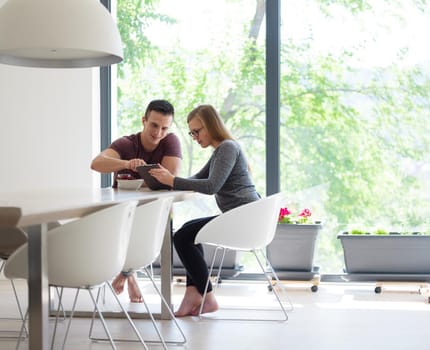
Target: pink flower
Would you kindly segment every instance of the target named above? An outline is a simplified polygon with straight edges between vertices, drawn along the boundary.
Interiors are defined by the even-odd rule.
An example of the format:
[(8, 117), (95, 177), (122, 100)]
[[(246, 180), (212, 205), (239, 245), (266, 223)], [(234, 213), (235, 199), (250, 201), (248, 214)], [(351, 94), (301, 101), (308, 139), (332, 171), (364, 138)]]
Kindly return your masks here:
[(291, 216), (292, 212), (286, 207), (282, 208), (280, 208), (278, 220), (278, 223), (283, 224), (291, 224), (295, 223), (304, 224), (308, 223), (310, 218), (312, 214), (311, 210), (307, 208), (303, 209), (297, 216), (297, 220), (292, 220)]
[(289, 217), (288, 217), (291, 213), (291, 211), (286, 207), (280, 209), (278, 221), (280, 223), (290, 223), (291, 221)]
[(303, 224), (307, 223), (309, 218), (312, 214), (310, 210), (306, 208), (302, 210), (302, 212), (298, 215), (299, 217), (299, 223)]
[(306, 208), (304, 209), (303, 209), (301, 213), (298, 215), (304, 218), (309, 218), (312, 214), (310, 210)]
[(288, 208), (284, 207), (286, 208), (281, 208), (280, 210), (280, 214), (278, 214), (282, 217), (286, 216), (291, 214), (291, 212)]

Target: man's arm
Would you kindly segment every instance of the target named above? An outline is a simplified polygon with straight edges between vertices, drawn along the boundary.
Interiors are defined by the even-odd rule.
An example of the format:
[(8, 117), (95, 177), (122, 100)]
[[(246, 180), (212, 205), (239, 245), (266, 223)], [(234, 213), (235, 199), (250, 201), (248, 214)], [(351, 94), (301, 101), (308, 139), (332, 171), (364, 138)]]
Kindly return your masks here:
[(122, 160), (119, 155), (114, 149), (108, 148), (100, 153), (99, 155), (94, 158), (91, 164), (91, 169), (97, 171), (101, 173), (109, 173), (125, 169), (129, 169), (135, 171), (137, 166), (141, 165), (145, 165), (145, 163), (142, 159)]
[(169, 170), (169, 172), (175, 176), (177, 176), (179, 174), (181, 167), (181, 162), (182, 162), (181, 158), (172, 156), (164, 156), (161, 163), (162, 166)]

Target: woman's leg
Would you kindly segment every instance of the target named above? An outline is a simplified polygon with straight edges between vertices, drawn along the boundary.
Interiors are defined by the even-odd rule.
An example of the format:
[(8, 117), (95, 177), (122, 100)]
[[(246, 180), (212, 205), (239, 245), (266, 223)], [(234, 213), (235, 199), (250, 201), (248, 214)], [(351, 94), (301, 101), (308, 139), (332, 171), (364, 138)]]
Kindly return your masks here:
[[(175, 315), (180, 317), (190, 315), (196, 315), (200, 306), (208, 277), (208, 271), (206, 262), (204, 258), (203, 246), (194, 244), (195, 238), (200, 229), (215, 216), (192, 220), (184, 224), (181, 229), (176, 232), (173, 238), (176, 250), (187, 272), (187, 287), (186, 292), (179, 308)], [(214, 296), (212, 292), (212, 286), (209, 282), (207, 297), (204, 308), (204, 312), (208, 312), (215, 311), (218, 307)]]

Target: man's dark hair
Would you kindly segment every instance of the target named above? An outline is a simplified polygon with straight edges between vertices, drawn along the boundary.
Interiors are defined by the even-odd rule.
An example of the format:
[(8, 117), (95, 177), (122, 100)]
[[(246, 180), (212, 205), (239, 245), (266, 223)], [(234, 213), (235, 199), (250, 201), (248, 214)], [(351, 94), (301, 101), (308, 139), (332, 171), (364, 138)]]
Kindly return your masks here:
[(147, 119), (149, 114), (151, 111), (155, 111), (163, 114), (164, 115), (170, 115), (174, 116), (174, 108), (172, 104), (165, 100), (154, 100), (149, 103), (145, 112), (145, 119)]

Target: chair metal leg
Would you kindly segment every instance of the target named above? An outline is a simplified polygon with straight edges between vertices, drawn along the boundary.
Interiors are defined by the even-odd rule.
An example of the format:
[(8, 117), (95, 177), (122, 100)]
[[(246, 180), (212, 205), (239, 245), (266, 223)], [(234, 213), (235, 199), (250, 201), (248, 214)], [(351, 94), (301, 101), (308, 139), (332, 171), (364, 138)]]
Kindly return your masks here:
[[(105, 320), (101, 311), (98, 306), (98, 297), (95, 299), (93, 294), (90, 288), (87, 288), (89, 294), (93, 303), (94, 307), (94, 315), (93, 320), (97, 312), (105, 332), (109, 341), (111, 345), (112, 349), (116, 350), (117, 349), (113, 339), (108, 328)], [(64, 350), (67, 339), (72, 321), (76, 308), (77, 301), (80, 290), (80, 288), (77, 289), (73, 303), (72, 309), (70, 313), (70, 316), (63, 341), (62, 348)], [(56, 330), (58, 317), (57, 317), (56, 322), (54, 329), (54, 334), (52, 339), (51, 348), (53, 348), (54, 344)], [(59, 304), (57, 312), (57, 316), (58, 316), (60, 311), (60, 307), (61, 303)]]
[[(2, 332), (13, 334), (18, 334), (17, 336), (9, 335), (4, 336), (0, 336), (1, 339), (10, 339), (23, 338), (23, 339), (28, 337), (28, 332), (27, 328), (25, 324), (25, 316), (21, 306), (15, 284), (13, 279), (8, 280), (10, 281), (14, 296), (18, 310), (19, 314), (19, 318), (8, 318), (6, 319), (13, 320), (18, 320), (21, 322), (20, 331), (16, 330), (6, 331), (0, 330), (0, 334)], [(0, 267), (0, 273), (1, 273), (4, 267), (6, 261), (2, 259)]]
[[(112, 344), (115, 341), (119, 342), (124, 341), (132, 341), (139, 342), (143, 345), (144, 349), (149, 350), (144, 340), (141, 336), (140, 333), (131, 318), (128, 313), (125, 309), (115, 292), (110, 282), (106, 282), (106, 284), (109, 288), (111, 292), (121, 309), (123, 313), (126, 317), (129, 323), (136, 335), (138, 339), (131, 340), (125, 339), (112, 338), (109, 333), (108, 337)], [(93, 325), (94, 321), (95, 313), (94, 311), (90, 327), (89, 336), (90, 340), (103, 341), (109, 340), (105, 338), (97, 338), (92, 336)], [(97, 296), (97, 300), (95, 301), (95, 305), (97, 305), (100, 294), (100, 288)], [(100, 317), (102, 318), (100, 311), (98, 311)]]
[[(245, 309), (248, 310), (273, 311), (282, 312), (283, 318), (272, 319), (264, 318), (266, 319), (248, 318), (229, 318), (207, 317), (203, 316), (202, 312), (204, 304), (206, 299), (207, 293), (207, 288), (209, 284), (210, 277), (212, 273), (216, 258), (217, 253), (219, 249), (223, 250), (223, 255), (224, 257), (227, 250), (227, 248), (220, 247), (216, 247), (212, 260), (211, 265), (209, 270), (209, 274), (199, 311), (199, 315), (198, 315), (200, 319), (212, 319), (225, 320), (246, 321), (284, 321), (288, 320), (288, 316), (287, 311), (275, 288), (272, 289), (279, 305), (281, 310), (265, 309)], [(275, 277), (276, 281), (280, 281), (279, 280), (274, 270), (269, 261), (265, 255), (263, 251), (256, 251), (251, 251), (254, 255), (265, 277), (270, 285), (272, 280), (271, 277), (262, 263), (257, 253), (260, 252), (263, 256), (267, 265), (269, 266), (270, 272)], [(218, 272), (217, 279), (221, 273), (222, 264), (221, 262)], [(289, 310), (293, 310), (293, 306), (291, 302), (287, 296), (290, 306)], [(236, 310), (241, 310), (237, 308), (233, 308)], [(214, 288), (213, 293), (216, 289)]]
[[(64, 349), (68, 335), (72, 321), (74, 314), (78, 297), (80, 289), (81, 288), (77, 288), (77, 289), (73, 303), (72, 309), (69, 318), (69, 322), (68, 322), (64, 338), (63, 340), (62, 349)], [(51, 345), (53, 349), (54, 341), (54, 337), (53, 337)]]
[[(161, 344), (164, 349), (168, 349), (166, 344), (182, 345), (186, 343), (186, 339), (185, 335), (177, 321), (171, 308), (168, 304), (155, 282), (149, 269), (145, 267), (143, 270), (150, 280), (155, 290), (160, 297), (162, 302), (166, 307), (173, 321), (181, 336), (182, 340), (165, 340), (148, 305), (143, 299), (143, 303), (151, 321), (160, 341), (144, 339), (144, 343), (148, 343)], [(121, 342), (136, 342), (141, 341), (136, 339), (118, 338), (114, 338), (114, 341)], [(120, 302), (111, 286), (112, 291), (124, 314), (127, 316), (128, 314)], [(94, 340), (105, 341), (108, 339), (102, 338), (96, 338), (91, 336), (92, 332), (92, 323), (90, 329), (90, 338)], [(130, 317), (129, 322), (133, 322)]]
[(22, 323), (19, 335), (17, 338), (17, 341), (16, 348), (14, 349), (18, 350), (22, 339), (24, 339), (26, 338), (21, 335), (24, 333), (25, 323), (27, 321), (28, 317), (28, 308), (24, 316), (24, 322)]
[[(272, 274), (272, 275), (275, 280), (275, 282), (272, 289), (274, 291), (277, 298), (282, 307), (282, 304), (283, 306), (279, 297), (279, 294), (277, 294), (275, 289), (276, 285), (282, 286), (278, 277), (274, 269), (266, 255), (265, 255), (263, 251), (261, 251), (261, 253), (265, 260), (266, 265), (269, 269), (268, 273)], [(290, 307), (289, 307), (288, 311), (294, 311), (294, 307), (293, 304), (287, 294), (285, 293), (288, 303)], [(271, 284), (272, 280), (272, 279), (266, 272), (265, 275), (268, 280), (269, 284)], [(257, 260), (259, 263), (261, 268), (265, 271), (263, 267), (263, 264), (261, 263), (256, 255)]]
[[(271, 283), (272, 279), (269, 275), (257, 254), (258, 253), (257, 251), (253, 251), (253, 253), (269, 284)], [(272, 290), (285, 316), (285, 320), (288, 320), (288, 317), (287, 312), (280, 298), (278, 293), (274, 287)], [(261, 253), (264, 258), (266, 263), (270, 270), (270, 273), (275, 277), (276, 281), (280, 282), (272, 266), (264, 253), (261, 250)], [(288, 302), (290, 306), (290, 311), (294, 310), (293, 309), (293, 305), (287, 295)]]
[(88, 289), (88, 291), (93, 302), (95, 309), (95, 310), (99, 316), (101, 322), (107, 336), (113, 349), (116, 350), (116, 347), (114, 341), (108, 328), (105, 320), (98, 306), (98, 304), (93, 295), (90, 289)]
[[(55, 320), (53, 332), (51, 342), (51, 349), (53, 349), (55, 340), (58, 323), (58, 322), (60, 311), (62, 308), (62, 299), (64, 287), (63, 289), (62, 287), (59, 293), (57, 288), (56, 287), (57, 293), (57, 295), (59, 299), (58, 304)], [(64, 309), (63, 312), (63, 316), (65, 316), (64, 313)], [(75, 300), (77, 297), (78, 296), (75, 296)]]
[[(26, 327), (26, 323), (28, 318), (29, 312), (28, 307), (25, 314), (25, 315), (22, 316), (22, 322), (16, 346), (16, 350), (18, 350), (20, 346), (21, 340), (26, 338), (28, 335), (28, 331)], [(56, 330), (59, 317), (59, 314), (60, 308), (63, 312), (63, 316), (65, 319), (65, 312), (63, 308), (61, 303), (63, 288), (61, 288), (61, 294), (58, 293), (58, 289), (57, 288), (57, 293), (59, 297), (59, 301), (57, 314), (55, 324), (53, 338), (51, 344), (51, 349), (53, 349)], [(17, 295), (15, 285), (14, 288), (15, 294), (17, 298)], [(25, 333), (25, 336), (22, 334)], [(63, 343), (63, 347), (64, 349), (64, 345)]]
[[(222, 251), (221, 261), (220, 259), (220, 261), (218, 270), (217, 275), (215, 281), (215, 285), (214, 287), (215, 291), (219, 284), (220, 279), (221, 281), (221, 277), (222, 267), (224, 262), (227, 249), (218, 248)], [(216, 259), (214, 259), (212, 263), (213, 265), (214, 266)], [(210, 272), (209, 277), (210, 278), (212, 274)], [(213, 268), (212, 269), (213, 271)], [(207, 288), (206, 289), (207, 291)]]
[[(165, 299), (160, 290), (156, 284), (154, 278), (153, 280), (152, 270), (150, 272), (145, 266), (144, 270), (148, 277), (152, 283), (153, 286), (160, 298), (162, 302), (166, 307), (168, 311), (172, 321), (173, 321), (180, 334), (181, 334), (182, 340), (178, 341), (174, 341), (166, 340), (164, 341), (169, 344), (174, 344), (181, 345), (186, 343), (186, 337), (177, 321), (175, 316), (170, 306)], [(151, 264), (151, 269), (152, 269), (152, 265)], [(156, 324), (153, 325), (156, 326)]]
[(59, 296), (63, 294), (62, 293), (64, 288), (62, 287), (60, 288), (56, 286), (54, 288), (56, 292), (58, 299), (58, 307), (57, 314), (59, 318), (59, 311), (61, 310), (62, 315), (62, 319), (65, 320), (66, 318), (66, 312), (62, 304), (62, 297)]
[[(220, 247), (216, 247), (214, 252), (208, 274), (208, 278), (206, 282), (204, 293), (202, 297), (202, 301), (200, 306), (199, 313), (198, 315), (201, 320), (202, 316), (202, 313), (205, 300), (206, 300), (207, 292), (209, 286), (210, 278), (212, 274), (217, 255), (219, 250), (222, 250), (223, 256), (222, 254), (221, 262), (219, 265), (217, 276), (217, 281), (218, 282), (220, 277), (222, 268), (223, 261), (225, 256), (225, 251), (227, 250)], [(214, 292), (218, 285), (218, 283), (216, 284), (213, 291)]]
[(157, 343), (161, 343), (163, 347), (163, 349), (165, 349), (167, 350), (167, 346), (164, 339), (162, 335), (151, 311), (148, 305), (144, 299), (143, 302), (143, 303), (148, 314), (150, 318), (158, 337), (161, 340), (159, 341), (148, 341), (146, 342)]
[(14, 294), (14, 295), (19, 312), (20, 318), (20, 319), (23, 323), (23, 325), (24, 337), (28, 337), (28, 331), (26, 326), (25, 325), (25, 320), (24, 315), (18, 296), (14, 280), (10, 280)]
[[(91, 336), (94, 325), (96, 313), (96, 309), (94, 309), (93, 312), (89, 329), (89, 333), (88, 336), (90, 339), (94, 339)], [(104, 287), (99, 287), (97, 295), (96, 300), (97, 304), (99, 301), (102, 288), (105, 289), (105, 285), (102, 286)], [(105, 299), (103, 297), (103, 304), (105, 303)], [(104, 291), (103, 293), (105, 294)]]

